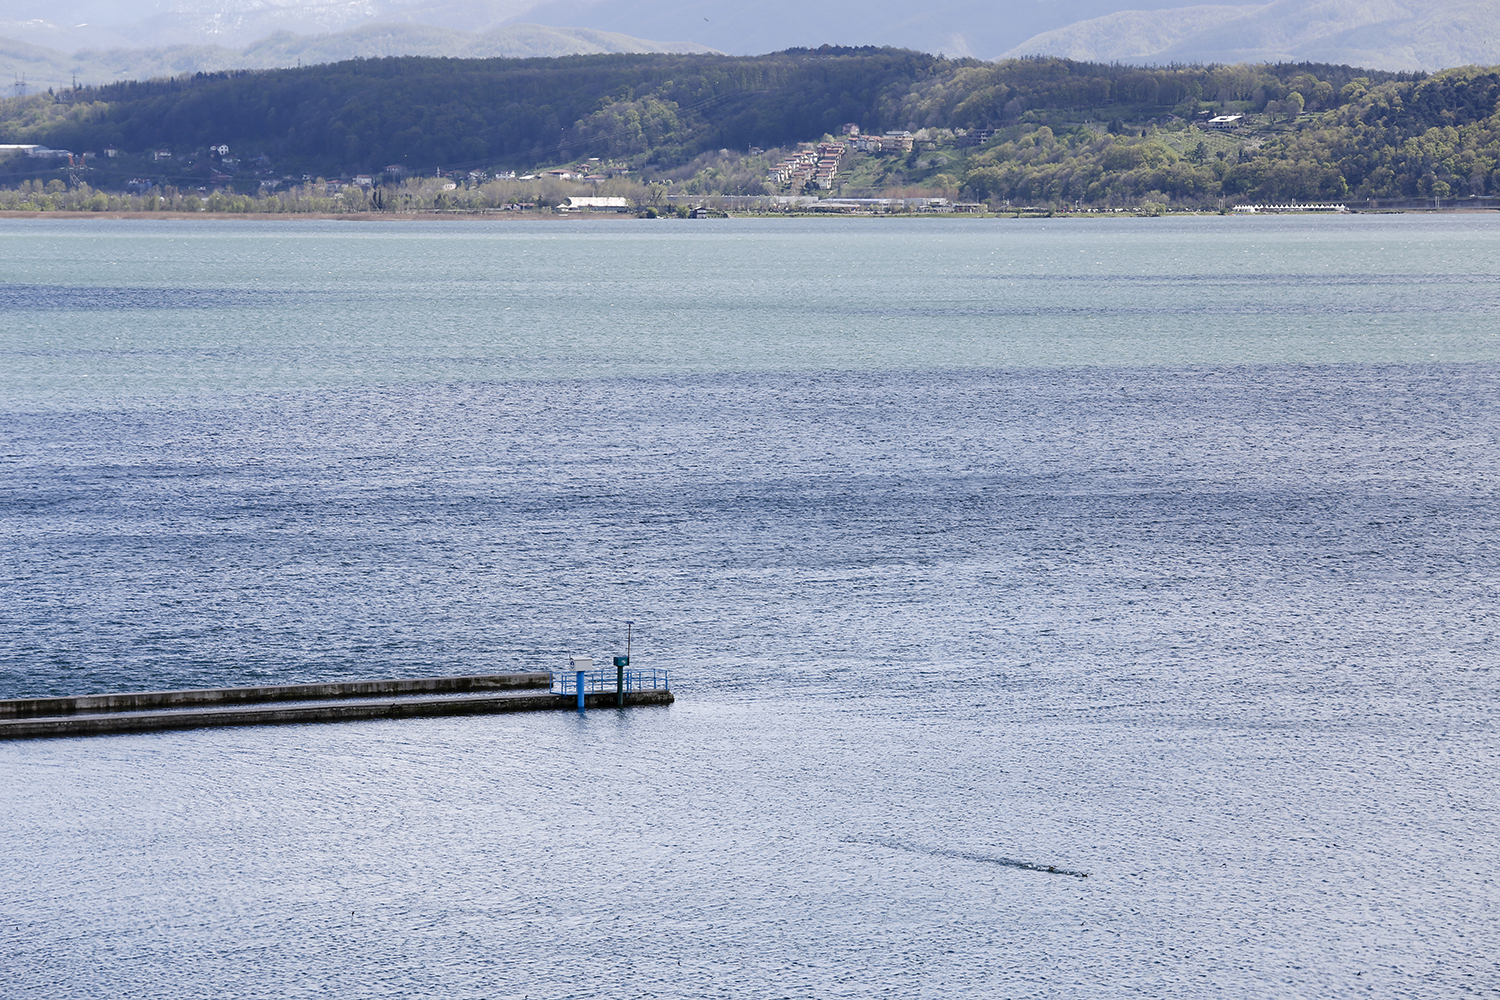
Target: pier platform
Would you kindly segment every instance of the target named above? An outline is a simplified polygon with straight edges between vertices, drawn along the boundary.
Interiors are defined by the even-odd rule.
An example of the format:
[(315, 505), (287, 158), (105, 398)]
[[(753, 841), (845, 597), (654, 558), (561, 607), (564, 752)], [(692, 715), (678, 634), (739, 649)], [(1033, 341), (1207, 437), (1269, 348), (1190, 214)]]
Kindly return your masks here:
[[(137, 692), (57, 698), (0, 700), (0, 740), (80, 736), (224, 726), (247, 726), (580, 709), (576, 688), (570, 692), (550, 673), (528, 673), (153, 692)], [(624, 691), (585, 690), (582, 708), (593, 709), (672, 704), (671, 690), (635, 684)]]

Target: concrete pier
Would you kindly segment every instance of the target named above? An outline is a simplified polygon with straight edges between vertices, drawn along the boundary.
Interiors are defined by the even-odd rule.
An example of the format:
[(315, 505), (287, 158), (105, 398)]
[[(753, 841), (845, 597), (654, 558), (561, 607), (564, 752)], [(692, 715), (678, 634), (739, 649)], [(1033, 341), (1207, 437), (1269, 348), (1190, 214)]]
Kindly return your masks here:
[[(95, 735), (222, 726), (267, 725), (578, 709), (576, 696), (551, 693), (551, 674), (534, 673), (257, 687), (95, 695), (72, 698), (22, 699), (0, 701), (0, 740)], [(627, 691), (624, 706), (668, 705), (674, 700), (670, 690)], [(590, 709), (616, 707), (616, 692), (588, 693), (585, 706)]]
[(139, 711), (154, 709), (175, 709), (208, 705), (252, 704), (296, 700), (330, 699), (546, 688), (551, 686), (551, 674), (546, 672), (401, 679), (148, 692), (135, 692), (55, 698), (0, 700), (0, 720), (85, 713)]

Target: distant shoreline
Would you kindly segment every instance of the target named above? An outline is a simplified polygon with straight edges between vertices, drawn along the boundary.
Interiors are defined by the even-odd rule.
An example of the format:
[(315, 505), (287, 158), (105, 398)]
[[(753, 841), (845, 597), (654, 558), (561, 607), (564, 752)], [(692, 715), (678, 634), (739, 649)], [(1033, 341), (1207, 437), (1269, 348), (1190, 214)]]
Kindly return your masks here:
[[(176, 220), (322, 221), (331, 220), (360, 222), (379, 221), (499, 221), (503, 222), (565, 220), (581, 217), (537, 212), (493, 212), (331, 213), (259, 213), (159, 211), (126, 212), (118, 211), (40, 211), (0, 210), (0, 219), (106, 219), (124, 221), (159, 219)], [(635, 218), (635, 215), (601, 214), (587, 218)]]
[[(632, 213), (454, 212), (370, 213), (252, 213), (160, 211), (146, 212), (34, 211), (0, 210), (0, 220), (22, 220), (43, 219), (72, 220), (98, 219), (117, 221), (168, 220), (173, 221), (267, 221), (284, 222), (317, 221), (377, 222), (497, 222), (501, 223), (603, 221), (636, 220), (642, 218)], [(847, 213), (843, 212), (737, 213), (729, 217), (737, 219), (855, 219), (1052, 219), (1109, 219), (1219, 216), (1223, 213), (1210, 211), (1170, 212), (1155, 216), (1132, 212), (1060, 212), (1050, 215), (1038, 212), (1017, 213)], [(1455, 206), (1439, 208), (1352, 208), (1344, 213), (1322, 212), (1284, 212), (1232, 213), (1235, 218), (1298, 217), (1336, 217), (1360, 214), (1412, 214), (1445, 215), (1496, 213), (1496, 208)]]

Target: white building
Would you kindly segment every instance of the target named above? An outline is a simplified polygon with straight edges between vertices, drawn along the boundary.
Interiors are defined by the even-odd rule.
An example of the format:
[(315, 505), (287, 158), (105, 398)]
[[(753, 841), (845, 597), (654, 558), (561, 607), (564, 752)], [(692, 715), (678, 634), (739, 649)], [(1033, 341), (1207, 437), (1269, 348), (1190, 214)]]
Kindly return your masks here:
[(631, 208), (629, 201), (622, 197), (607, 197), (573, 196), (565, 199), (559, 207), (561, 211), (577, 211), (581, 210), (596, 211), (628, 212)]

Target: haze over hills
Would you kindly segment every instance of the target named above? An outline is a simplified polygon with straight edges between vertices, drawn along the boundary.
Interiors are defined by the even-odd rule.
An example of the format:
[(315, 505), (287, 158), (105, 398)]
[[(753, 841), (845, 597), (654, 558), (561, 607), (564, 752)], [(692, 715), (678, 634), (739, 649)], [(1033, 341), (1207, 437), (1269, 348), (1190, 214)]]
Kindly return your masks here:
[[(0, 21), (0, 36), (65, 52), (207, 44), (238, 50), (278, 32), (306, 35), (334, 34), (373, 24), (422, 25), (481, 34), (502, 26), (523, 23), (607, 31), (662, 43), (687, 43), (731, 54), (755, 54), (820, 44), (897, 46), (926, 52), (991, 59), (1041, 33), (1116, 13), (1130, 0), (942, 0), (922, 6), (907, 0), (844, 0), (812, 6), (795, 0), (7, 0)], [(1153, 5), (1168, 9), (1194, 5), (1195, 0), (1157, 0)]]
[(1007, 57), (1043, 53), (1084, 60), (1164, 64), (1175, 62), (1322, 62), (1405, 70), (1500, 63), (1500, 1), (1453, 2), (1430, 0), (1276, 0), (1267, 4), (1122, 11), (1038, 34), (1004, 53)]
[[(527, 12), (526, 19), (537, 23), (582, 25), (616, 31), (633, 23), (645, 37), (679, 38), (700, 42), (726, 52), (748, 54), (821, 44), (894, 46), (953, 56), (992, 59), (1038, 33), (1115, 12), (1130, 0), (942, 0), (921, 6), (906, 0), (871, 0), (810, 5), (793, 0), (549, 0)], [(1164, 3), (1167, 8), (1189, 6), (1193, 0)]]
[(17, 81), (24, 80), (28, 92), (72, 86), (73, 82), (92, 84), (131, 79), (138, 80), (231, 69), (265, 69), (404, 55), (462, 58), (523, 58), (614, 53), (706, 53), (714, 51), (692, 43), (654, 42), (606, 31), (525, 24), (508, 25), (473, 33), (422, 24), (375, 23), (331, 34), (303, 35), (281, 31), (240, 48), (209, 44), (181, 44), (149, 48), (120, 47), (67, 54), (57, 49), (0, 38), (0, 83), (20, 89)]
[(1148, 10), (1122, 10), (1131, 0), (950, 0), (918, 7), (905, 0), (843, 1), (815, 6), (780, 0), (393, 0), (8, 0), (0, 27), (0, 76), (24, 77), (33, 87), (233, 68), (264, 68), (383, 55), (528, 56), (644, 51), (755, 54), (823, 44), (895, 46), (932, 53), (986, 59), (1041, 54), (1130, 63), (1323, 61), (1386, 69), (1437, 69), (1452, 65), (1500, 63), (1500, 0), (1273, 0), (1269, 3), (1212, 5), (1174, 0)]
[(1131, 63), (1320, 61), (1398, 70), (1434, 70), (1457, 65), (1500, 63), (1500, 0), (1274, 0), (1270, 3), (1207, 5), (1191, 0), (1002, 0), (943, 0), (925, 7), (904, 0), (849, 0), (812, 7), (789, 0), (548, 0), (524, 13), (525, 20), (545, 24), (583, 26), (646, 37), (690, 40), (738, 55), (820, 44), (897, 46), (946, 55), (992, 59), (1039, 54)]
[(6, 84), (23, 77), (31, 90), (69, 86), (74, 81), (94, 83), (240, 68), (270, 68), (396, 55), (446, 56), (455, 58), (528, 57), (637, 52), (701, 53), (717, 51), (701, 43), (650, 40), (596, 28), (518, 23), (518, 18), (535, 0), (55, 0), (9, 0), (0, 23), (0, 74)]

